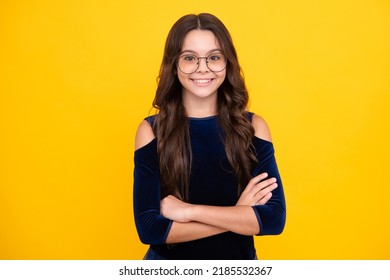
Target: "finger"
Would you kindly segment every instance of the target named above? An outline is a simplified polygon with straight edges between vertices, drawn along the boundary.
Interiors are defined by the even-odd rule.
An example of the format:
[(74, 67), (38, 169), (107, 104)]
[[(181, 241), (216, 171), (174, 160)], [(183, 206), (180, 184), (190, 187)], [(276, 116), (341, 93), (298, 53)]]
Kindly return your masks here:
[(265, 205), (272, 197), (272, 192), (270, 192), (268, 193), (255, 204), (257, 205)]
[(257, 184), (259, 182), (263, 180), (268, 177), (268, 175), (265, 171), (264, 173), (262, 173), (258, 175), (253, 178), (252, 178), (251, 182), (253, 179), (253, 182)]
[(251, 191), (250, 190), (254, 187), (260, 182), (269, 176), (268, 175), (267, 173), (262, 173), (252, 178), (249, 182), (245, 190)]
[(267, 187), (275, 183), (276, 183), (276, 178), (271, 178), (260, 182), (253, 186), (245, 190), (246, 195), (253, 196), (257, 194), (258, 192)]
[(270, 178), (266, 180), (262, 181), (257, 184), (256, 184), (255, 188), (256, 190), (260, 190), (265, 188), (277, 182), (277, 179), (273, 177), (271, 178)]
[(277, 188), (277, 183), (274, 183), (262, 189), (254, 195), (258, 202), (260, 200), (268, 194), (272, 192), (273, 190)]

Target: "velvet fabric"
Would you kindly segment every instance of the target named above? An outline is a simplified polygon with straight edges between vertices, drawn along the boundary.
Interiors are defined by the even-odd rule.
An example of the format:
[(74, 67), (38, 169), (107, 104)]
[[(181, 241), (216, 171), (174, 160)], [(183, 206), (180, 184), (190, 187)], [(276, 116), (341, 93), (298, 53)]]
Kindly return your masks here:
[[(134, 159), (135, 163), (134, 176), (134, 214), (136, 226), (140, 239), (143, 243), (148, 244), (160, 256), (167, 259), (254, 259), (256, 255), (253, 236), (246, 236), (234, 233), (228, 232), (197, 240), (175, 244), (165, 244), (172, 222), (160, 214), (160, 204), (161, 196), (159, 166), (157, 154), (157, 141), (155, 139), (146, 145), (135, 151)], [(222, 133), (217, 116), (203, 118), (189, 118), (191, 147), (193, 155), (193, 160), (190, 178), (189, 195), (189, 203), (196, 204), (220, 206), (234, 206), (238, 200), (237, 185), (237, 180), (227, 159), (221, 135)], [(252, 207), (259, 223), (260, 231), (259, 235), (276, 235), (282, 232), (285, 224), (286, 214), (286, 207), (282, 182), (278, 170), (274, 154), (274, 148), (272, 143), (254, 136), (253, 144), (256, 151), (258, 162), (252, 169), (252, 176), (265, 172), (277, 179), (278, 186), (272, 193), (272, 197), (265, 205)], [(154, 115), (145, 119), (152, 125), (154, 120)], [(248, 112), (248, 119), (252, 119), (253, 114)]]

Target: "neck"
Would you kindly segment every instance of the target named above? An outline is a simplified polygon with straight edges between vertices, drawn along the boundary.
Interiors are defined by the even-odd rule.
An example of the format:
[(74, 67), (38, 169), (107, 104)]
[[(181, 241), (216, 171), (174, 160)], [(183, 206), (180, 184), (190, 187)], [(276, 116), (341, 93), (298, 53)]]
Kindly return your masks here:
[(185, 108), (187, 116), (189, 117), (198, 118), (202, 118), (217, 115), (218, 112), (217, 107), (217, 93), (212, 95), (205, 98), (197, 98), (192, 96), (190, 97), (183, 95), (183, 104)]

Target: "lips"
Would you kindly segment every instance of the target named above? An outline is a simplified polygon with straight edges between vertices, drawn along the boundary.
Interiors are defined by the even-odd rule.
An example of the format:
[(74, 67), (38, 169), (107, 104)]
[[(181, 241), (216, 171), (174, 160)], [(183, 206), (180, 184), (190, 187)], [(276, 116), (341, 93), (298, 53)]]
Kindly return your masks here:
[(211, 83), (214, 79), (210, 78), (211, 79), (191, 79), (191, 81), (195, 83), (197, 85), (201, 86), (205, 86)]

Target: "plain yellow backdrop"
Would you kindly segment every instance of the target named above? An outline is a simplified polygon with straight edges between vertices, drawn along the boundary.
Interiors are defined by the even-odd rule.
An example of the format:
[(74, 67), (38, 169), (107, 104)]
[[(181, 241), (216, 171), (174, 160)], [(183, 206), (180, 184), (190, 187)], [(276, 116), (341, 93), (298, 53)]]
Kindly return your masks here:
[(139, 242), (132, 214), (133, 155), (135, 131), (141, 120), (149, 114), (166, 36), (173, 23), (184, 14), (210, 12), (219, 17), (231, 32), (250, 93), (250, 110), (264, 117), (270, 126), (287, 199), (287, 224), (281, 236), (255, 237), (259, 259), (390, 259), (390, 243), (389, 123), (390, 87), (390, 3), (385, 0), (362, 0), (228, 1), (212, 0), (186, 1), (182, 0), (148, 1), (103, 0), (31, 1), (0, 1), (0, 259), (141, 259), (147, 247)]

